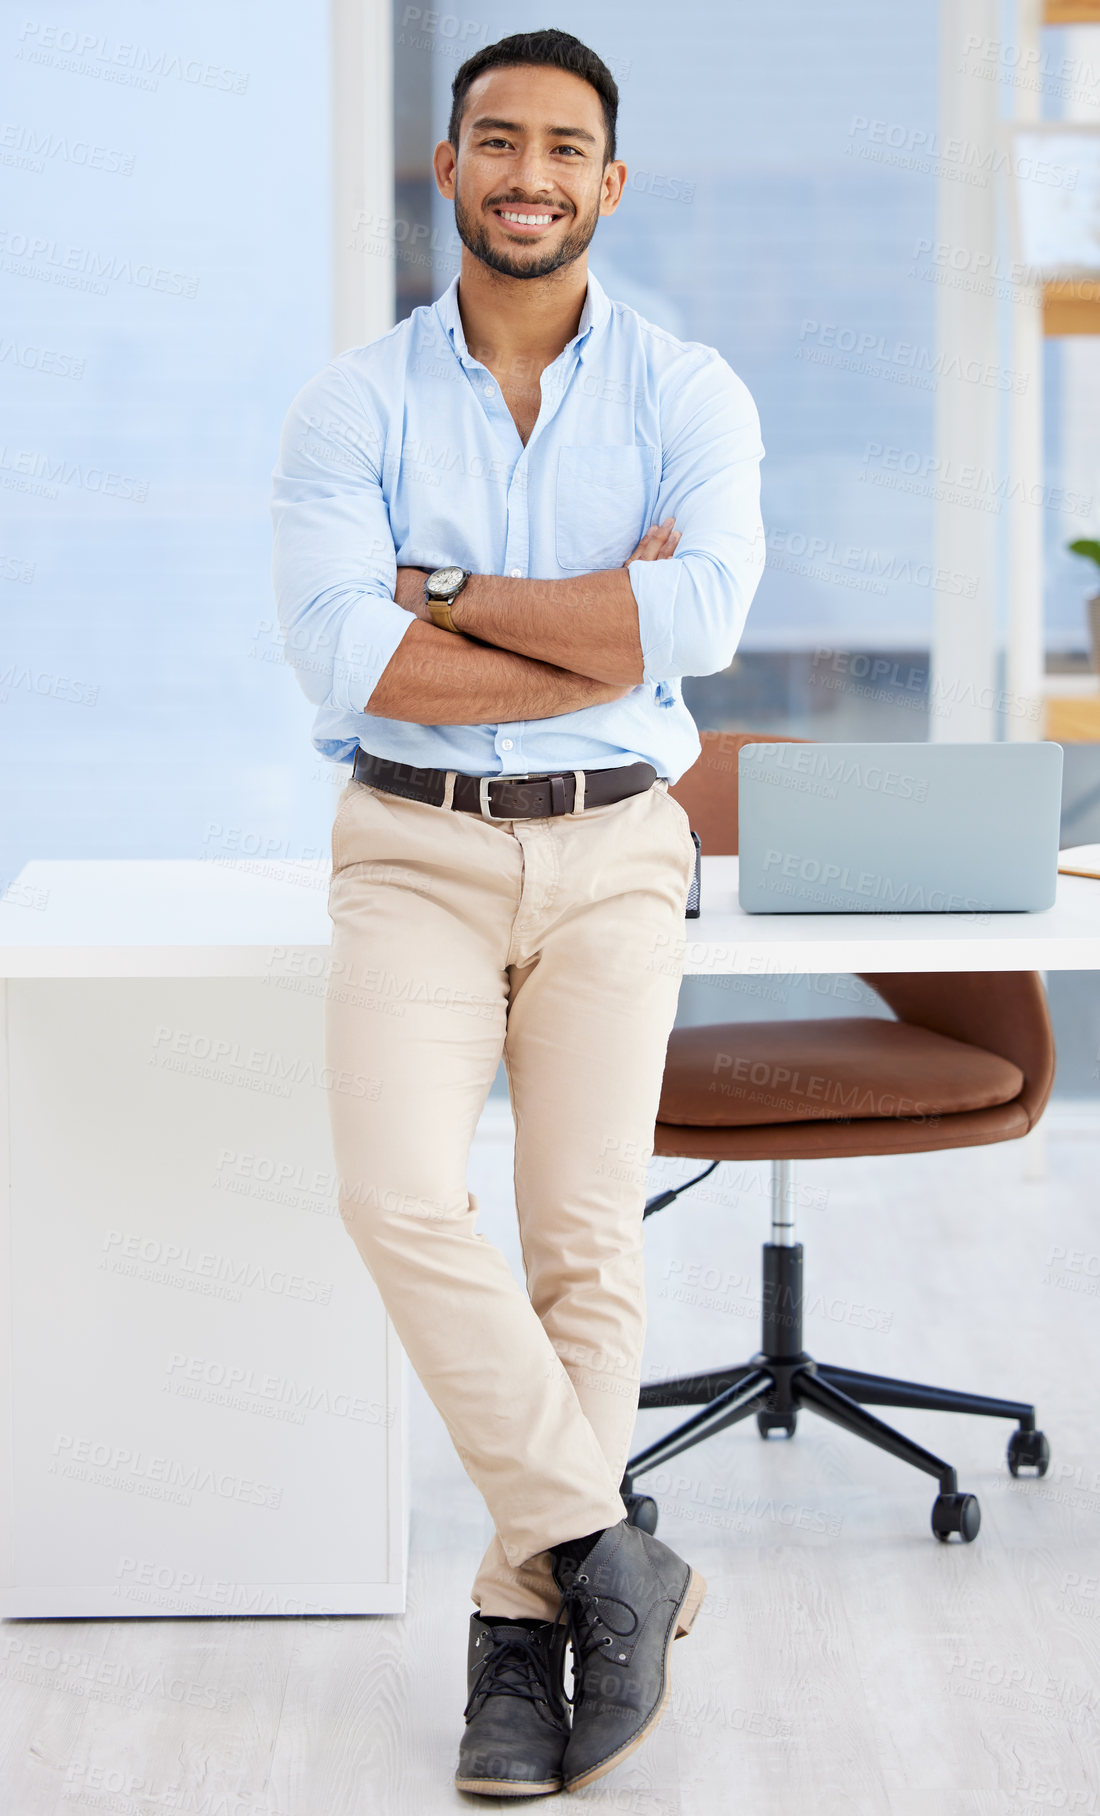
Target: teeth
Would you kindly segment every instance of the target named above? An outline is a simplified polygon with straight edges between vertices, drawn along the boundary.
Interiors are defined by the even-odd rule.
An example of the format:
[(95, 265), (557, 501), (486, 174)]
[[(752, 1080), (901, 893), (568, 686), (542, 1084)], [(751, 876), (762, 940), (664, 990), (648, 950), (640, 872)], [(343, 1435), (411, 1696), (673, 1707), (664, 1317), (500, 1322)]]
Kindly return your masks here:
[(551, 213), (528, 214), (514, 211), (500, 210), (501, 218), (523, 224), (547, 224), (553, 217)]

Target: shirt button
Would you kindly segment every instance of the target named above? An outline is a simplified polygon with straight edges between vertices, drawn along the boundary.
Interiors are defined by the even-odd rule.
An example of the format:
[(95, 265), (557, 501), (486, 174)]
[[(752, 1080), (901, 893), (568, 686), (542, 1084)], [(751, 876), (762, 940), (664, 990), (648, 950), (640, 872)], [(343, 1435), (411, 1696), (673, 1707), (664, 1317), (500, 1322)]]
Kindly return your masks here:
[(522, 577), (522, 571), (518, 568), (514, 568), (510, 570), (510, 577), (517, 578)]
[(495, 391), (496, 387), (492, 384), (484, 384), (483, 391), (485, 397), (490, 398), (495, 395)]
[(501, 748), (505, 750), (511, 750), (513, 747), (513, 740), (506, 738), (501, 740)]

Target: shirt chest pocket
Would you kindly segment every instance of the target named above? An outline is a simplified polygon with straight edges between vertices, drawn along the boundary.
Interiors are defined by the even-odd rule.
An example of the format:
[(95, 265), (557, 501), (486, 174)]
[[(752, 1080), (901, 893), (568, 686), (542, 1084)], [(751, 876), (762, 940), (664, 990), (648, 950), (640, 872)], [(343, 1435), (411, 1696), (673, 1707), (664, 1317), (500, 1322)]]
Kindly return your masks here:
[(656, 474), (656, 450), (649, 446), (620, 445), (612, 446), (565, 446), (559, 450), (555, 515), (556, 560), (564, 571), (590, 572), (621, 565), (632, 552), (647, 525), (647, 512)]

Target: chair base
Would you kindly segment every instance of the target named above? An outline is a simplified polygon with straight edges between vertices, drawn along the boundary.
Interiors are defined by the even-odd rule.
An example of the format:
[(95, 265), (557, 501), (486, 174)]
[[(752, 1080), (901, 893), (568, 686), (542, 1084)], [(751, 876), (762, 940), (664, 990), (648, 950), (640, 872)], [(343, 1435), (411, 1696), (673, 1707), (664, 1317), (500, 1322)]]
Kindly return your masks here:
[(656, 1502), (636, 1492), (633, 1479), (754, 1413), (762, 1437), (779, 1430), (793, 1437), (799, 1409), (805, 1407), (939, 1480), (939, 1493), (932, 1509), (932, 1529), (938, 1538), (971, 1541), (980, 1529), (980, 1509), (975, 1496), (959, 1492), (955, 1468), (865, 1409), (867, 1405), (920, 1408), (1008, 1418), (1018, 1421), (1008, 1445), (1008, 1466), (1014, 1477), (1026, 1468), (1044, 1476), (1049, 1463), (1049, 1444), (1036, 1425), (1034, 1405), (941, 1388), (819, 1362), (802, 1348), (802, 1244), (764, 1244), (763, 1347), (745, 1364), (643, 1386), (639, 1398), (639, 1408), (698, 1406), (700, 1410), (628, 1461), (621, 1489), (630, 1520), (652, 1531), (656, 1524)]

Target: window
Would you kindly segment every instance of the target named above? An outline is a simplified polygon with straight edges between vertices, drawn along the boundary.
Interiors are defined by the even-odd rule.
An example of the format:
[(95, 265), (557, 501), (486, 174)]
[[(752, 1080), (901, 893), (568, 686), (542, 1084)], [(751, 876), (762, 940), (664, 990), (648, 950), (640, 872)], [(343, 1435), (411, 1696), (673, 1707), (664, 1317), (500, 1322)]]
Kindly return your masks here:
[(1, 713), (5, 804), (0, 877), (7, 881), (28, 857), (253, 856), (260, 847), (298, 857), (318, 815), (307, 706), (278, 648), (270, 583), (269, 483), (283, 417), (293, 393), (330, 355), (328, 6), (321, 0), (245, 0), (231, 8), (205, 0), (165, 10), (114, 0), (89, 12), (70, 3), (7, 15), (3, 50), (17, 79), (3, 131), (4, 238), (0, 250), (7, 299), (0, 362), (4, 406)]

